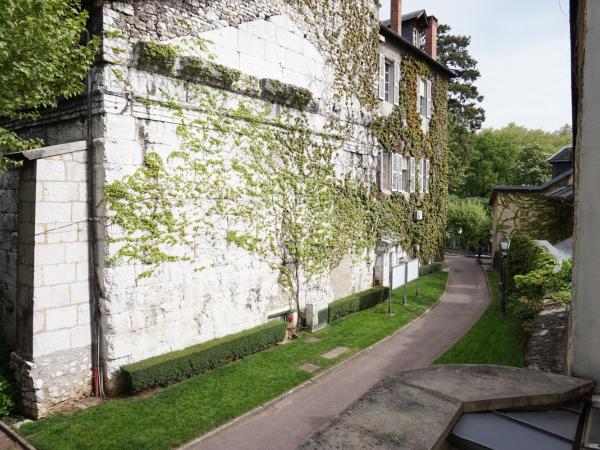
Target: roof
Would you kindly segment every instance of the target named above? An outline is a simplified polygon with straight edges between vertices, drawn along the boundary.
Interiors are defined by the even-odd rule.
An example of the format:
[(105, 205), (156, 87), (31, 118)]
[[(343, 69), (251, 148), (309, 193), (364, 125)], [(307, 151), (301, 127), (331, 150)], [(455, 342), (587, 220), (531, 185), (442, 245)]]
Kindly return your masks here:
[(77, 141), (68, 143), (22, 151), (11, 153), (6, 153), (2, 155), (6, 158), (17, 161), (34, 160), (75, 152), (84, 151), (87, 149), (87, 145), (86, 141)]
[(569, 203), (573, 201), (574, 197), (574, 185), (570, 185), (561, 188), (549, 194), (547, 198), (558, 201), (563, 201)]
[[(393, 31), (390, 27), (390, 21), (389, 20), (381, 22), (380, 32), (386, 39), (391, 41), (423, 60), (431, 66), (439, 71), (447, 77), (452, 78), (456, 76), (454, 72), (422, 50), (415, 46), (405, 38)], [(403, 22), (405, 19), (403, 15)]]
[(492, 192), (490, 200), (490, 204), (493, 204), (497, 193), (500, 192), (536, 192), (543, 191), (547, 189), (562, 180), (569, 177), (573, 174), (573, 169), (570, 169), (553, 178), (547, 182), (543, 184), (539, 185), (499, 185), (495, 186)]
[(547, 159), (548, 162), (552, 164), (557, 163), (568, 162), (572, 162), (572, 150), (573, 150), (572, 146), (565, 146), (560, 150)]

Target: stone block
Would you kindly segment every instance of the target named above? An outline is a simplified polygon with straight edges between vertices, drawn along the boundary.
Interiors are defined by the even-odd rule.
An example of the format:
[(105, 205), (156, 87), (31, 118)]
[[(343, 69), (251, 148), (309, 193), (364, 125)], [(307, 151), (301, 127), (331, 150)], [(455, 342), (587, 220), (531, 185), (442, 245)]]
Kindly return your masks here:
[(75, 282), (70, 284), (70, 295), (72, 304), (77, 304), (85, 302), (89, 302), (89, 284), (86, 280), (82, 282)]
[(42, 273), (43, 283), (45, 286), (49, 286), (70, 283), (74, 282), (76, 280), (75, 269), (75, 263), (67, 263), (63, 264), (47, 265), (42, 267)]
[(71, 219), (71, 207), (70, 203), (61, 203), (39, 202), (36, 206), (36, 212), (35, 214), (36, 224), (49, 224), (70, 223)]
[(76, 183), (44, 181), (46, 182), (40, 182), (42, 195), (40, 200), (50, 202), (68, 202), (78, 200), (79, 196), (79, 188)]
[(78, 306), (78, 325), (86, 325), (90, 323), (91, 321), (91, 316), (90, 307), (89, 303), (84, 303), (79, 305)]
[(61, 244), (64, 248), (65, 260), (64, 262), (70, 263), (71, 262), (84, 262), (88, 260), (88, 242), (76, 242), (72, 243)]
[(36, 161), (37, 168), (36, 169), (36, 177), (37, 181), (66, 181), (66, 173), (65, 164), (62, 160), (44, 159), (40, 159)]
[(36, 334), (41, 332), (45, 330), (45, 310), (41, 310), (43, 311), (35, 311), (33, 314), (33, 333)]
[(74, 223), (82, 221), (87, 220), (88, 216), (88, 204), (84, 202), (71, 202), (71, 221)]
[(37, 334), (33, 336), (33, 352), (34, 358), (70, 348), (70, 330), (66, 329), (54, 331), (49, 331)]
[[(79, 241), (79, 237), (77, 224), (72, 224), (69, 219), (69, 222), (65, 223), (60, 223), (54, 224), (48, 227), (48, 231), (44, 234), (46, 242), (50, 244), (59, 243), (66, 243), (75, 242)], [(70, 205), (68, 205), (70, 212), (71, 208)]]
[(18, 198), (15, 191), (2, 191), (0, 198), (0, 213), (13, 213), (17, 211), (18, 207)]
[(40, 244), (35, 246), (34, 253), (34, 261), (36, 266), (44, 266), (48, 265), (61, 264), (67, 262), (65, 259), (65, 246), (62, 244)]
[(72, 328), (77, 326), (77, 320), (78, 309), (76, 305), (51, 309), (46, 310), (46, 330), (50, 331), (63, 329), (64, 328)]
[(118, 142), (123, 141), (135, 141), (137, 137), (136, 134), (136, 122), (134, 117), (125, 115), (107, 114), (105, 119), (106, 135), (107, 139)]
[(77, 162), (66, 162), (65, 165), (66, 169), (67, 179), (69, 181), (84, 182), (87, 178), (87, 165), (83, 163)]
[(35, 287), (33, 297), (34, 307), (34, 311), (41, 311), (50, 308), (65, 306), (70, 304), (70, 290), (68, 284), (62, 284), (62, 285)]
[(138, 142), (134, 141), (120, 141), (116, 142), (110, 141), (105, 141), (102, 143), (103, 149), (103, 155), (104, 161), (114, 164), (135, 165), (140, 167), (143, 163), (143, 156), (144, 150)]
[(77, 282), (86, 281), (89, 279), (89, 264), (87, 261), (83, 262), (76, 263), (76, 280)]

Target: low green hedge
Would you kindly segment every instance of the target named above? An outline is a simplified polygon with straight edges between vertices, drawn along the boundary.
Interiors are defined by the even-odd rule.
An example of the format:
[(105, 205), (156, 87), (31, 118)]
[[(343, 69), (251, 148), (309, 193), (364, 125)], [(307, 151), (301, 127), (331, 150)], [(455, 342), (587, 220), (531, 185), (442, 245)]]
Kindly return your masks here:
[(384, 301), (388, 295), (388, 287), (379, 286), (366, 291), (354, 294), (348, 297), (337, 300), (328, 305), (328, 317), (330, 322), (334, 321), (352, 313), (372, 307)]
[(181, 350), (120, 367), (131, 392), (138, 392), (151, 387), (169, 385), (208, 371), (233, 361), (266, 349), (282, 341), (285, 336), (287, 324), (281, 321), (272, 321), (258, 327)]
[(440, 272), (443, 270), (444, 264), (441, 262), (438, 262), (427, 265), (421, 266), (419, 269), (419, 276), (423, 276), (431, 274)]

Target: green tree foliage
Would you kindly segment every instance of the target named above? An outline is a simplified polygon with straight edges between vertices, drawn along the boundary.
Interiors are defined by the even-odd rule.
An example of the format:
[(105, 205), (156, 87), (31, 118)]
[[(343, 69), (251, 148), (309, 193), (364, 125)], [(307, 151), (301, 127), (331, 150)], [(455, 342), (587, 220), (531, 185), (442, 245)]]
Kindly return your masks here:
[(512, 184), (537, 185), (542, 184), (549, 180), (551, 176), (551, 167), (547, 160), (547, 155), (543, 150), (541, 146), (537, 144), (533, 144), (528, 146), (521, 151), (518, 156), (512, 171)]
[(480, 105), (483, 99), (475, 84), (481, 75), (477, 67), (477, 61), (468, 53), (471, 37), (450, 34), (452, 28), (447, 25), (441, 25), (438, 30), (438, 56), (440, 62), (453, 70), (458, 75), (449, 84), (449, 97), (448, 101), (449, 121), (449, 166), (450, 170), (449, 183), (449, 193), (460, 193), (461, 189), (465, 182), (469, 167), (469, 162), (473, 153), (473, 133), (480, 129), (485, 119), (485, 112)]
[(500, 129), (494, 130), (495, 134), (502, 139), (508, 141), (520, 150), (533, 145), (538, 145), (542, 150), (545, 155), (549, 156), (559, 150), (563, 147), (572, 144), (572, 129), (570, 125), (566, 125), (553, 132), (549, 132), (539, 129), (529, 129), (510, 122), (506, 127)]
[(447, 231), (457, 242), (459, 238), (458, 230), (462, 228), (463, 232), (460, 238), (461, 246), (477, 246), (481, 239), (489, 240), (491, 225), (491, 219), (485, 205), (485, 199), (470, 198), (462, 199), (453, 196), (449, 202)]
[[(40, 108), (55, 106), (59, 99), (71, 97), (82, 92), (84, 88), (83, 81), (92, 62), (98, 44), (94, 39), (88, 44), (83, 44), (82, 37), (88, 15), (81, 7), (79, 1), (71, 0), (2, 0), (0, 4), (0, 117), (31, 120), (37, 118)], [(40, 141), (24, 140), (0, 126), (0, 149), (21, 150), (40, 144)]]

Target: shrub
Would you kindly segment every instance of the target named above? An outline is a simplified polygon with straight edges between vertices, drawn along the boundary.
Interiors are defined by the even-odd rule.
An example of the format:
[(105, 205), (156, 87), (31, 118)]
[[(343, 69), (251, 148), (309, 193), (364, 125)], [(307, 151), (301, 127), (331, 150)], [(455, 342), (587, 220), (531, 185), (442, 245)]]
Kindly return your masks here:
[(419, 276), (423, 276), (431, 274), (440, 272), (443, 270), (444, 264), (441, 262), (438, 262), (427, 265), (421, 266), (419, 269)]
[(8, 366), (10, 351), (0, 343), (0, 417), (8, 416), (13, 412), (15, 405), (15, 392), (14, 390), (12, 373)]
[[(489, 240), (489, 235), (491, 228), (491, 217), (485, 206), (486, 201), (482, 202), (480, 199), (474, 198), (460, 199), (452, 196), (448, 205), (447, 228), (447, 232), (452, 236), (454, 241), (458, 243), (463, 247), (478, 246), (480, 239)], [(457, 233), (459, 229), (463, 230), (462, 236)]]
[(331, 322), (352, 313), (372, 307), (384, 301), (388, 295), (388, 287), (379, 286), (363, 292), (354, 294), (350, 296), (335, 301), (329, 304), (328, 311), (329, 321)]
[(287, 326), (286, 322), (272, 321), (258, 327), (191, 347), (121, 367), (122, 372), (128, 385), (130, 392), (138, 392), (156, 386), (166, 386), (205, 372), (273, 346), (284, 339)]
[(507, 261), (507, 289), (514, 293), (515, 289), (514, 281), (516, 275), (525, 275), (531, 272), (542, 269), (554, 269), (557, 263), (555, 259), (546, 248), (533, 241), (530, 237), (523, 235), (516, 235), (511, 237), (510, 255)]

